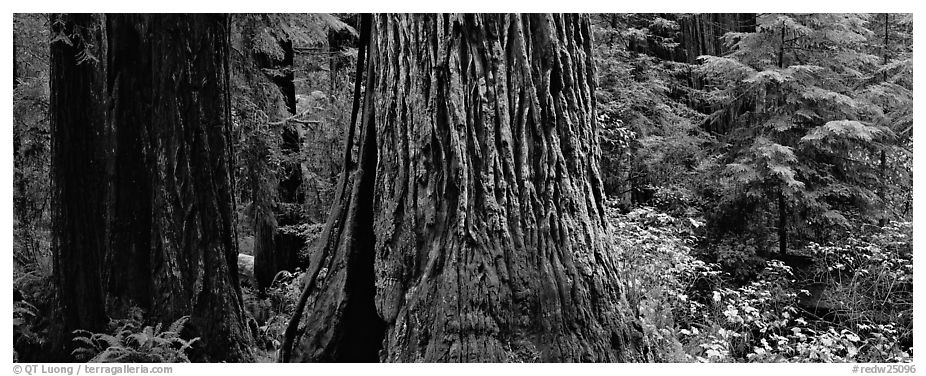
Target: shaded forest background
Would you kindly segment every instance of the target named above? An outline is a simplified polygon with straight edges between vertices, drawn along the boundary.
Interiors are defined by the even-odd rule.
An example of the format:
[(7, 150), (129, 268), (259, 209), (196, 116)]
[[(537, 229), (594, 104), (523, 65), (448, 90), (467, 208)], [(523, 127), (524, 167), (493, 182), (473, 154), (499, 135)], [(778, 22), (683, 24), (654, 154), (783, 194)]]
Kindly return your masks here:
[[(912, 360), (912, 107), (912, 14), (595, 14), (588, 17), (597, 85), (594, 96), (608, 246), (614, 253), (633, 321), (632, 342), (644, 361), (906, 362)], [(61, 291), (54, 264), (54, 162), (52, 128), (53, 83), (57, 52), (86, 71), (90, 86), (132, 75), (131, 65), (100, 53), (103, 44), (115, 51), (134, 42), (117, 28), (149, 22), (90, 15), (85, 19), (60, 15), (18, 14), (14, 16), (14, 358), (19, 361), (277, 361), (293, 316), (301, 317), (300, 296), (309, 280), (325, 281), (327, 267), (308, 274), (313, 255), (323, 247), (325, 223), (335, 202), (345, 154), (361, 155), (362, 134), (352, 132), (352, 110), (363, 75), (357, 63), (363, 44), (360, 14), (234, 14), (227, 18), (228, 142), (234, 242), (237, 270), (228, 289), (239, 292), (241, 310), (239, 351), (217, 344), (197, 318), (158, 311), (158, 296), (146, 303), (123, 285), (125, 301), (99, 303), (107, 320), (94, 327), (57, 323), (68, 298), (80, 306), (97, 304), (78, 293)], [(504, 361), (562, 361), (524, 340), (509, 340)], [(113, 274), (144, 275), (150, 266), (109, 258)], [(132, 82), (121, 82), (124, 100), (108, 103), (116, 109), (151, 99), (131, 96)], [(132, 213), (153, 209), (128, 206), (109, 215), (135, 223)], [(149, 136), (118, 132), (115, 136), (139, 141)], [(114, 237), (114, 247), (142, 247)], [(94, 75), (105, 65), (108, 81)]]

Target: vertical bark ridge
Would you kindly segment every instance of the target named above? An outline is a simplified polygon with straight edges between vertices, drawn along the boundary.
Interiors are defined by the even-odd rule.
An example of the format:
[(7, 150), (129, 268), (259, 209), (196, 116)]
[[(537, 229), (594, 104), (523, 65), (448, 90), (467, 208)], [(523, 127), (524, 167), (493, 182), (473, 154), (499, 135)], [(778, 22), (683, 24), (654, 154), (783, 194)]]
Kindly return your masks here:
[[(201, 337), (203, 345), (192, 357), (198, 360), (221, 361), (243, 361), (251, 358), (237, 271), (231, 161), (230, 124), (227, 65), (228, 19), (221, 15), (110, 15), (109, 24), (119, 35), (113, 34), (110, 57), (115, 63), (109, 75), (114, 98), (112, 113), (117, 149), (114, 167), (117, 172), (114, 190), (117, 200), (112, 217), (120, 221), (112, 239), (112, 260), (133, 258), (127, 271), (111, 271), (108, 280), (115, 297), (141, 305), (157, 320), (167, 323), (189, 314), (188, 335)], [(134, 290), (117, 286), (137, 286)]]

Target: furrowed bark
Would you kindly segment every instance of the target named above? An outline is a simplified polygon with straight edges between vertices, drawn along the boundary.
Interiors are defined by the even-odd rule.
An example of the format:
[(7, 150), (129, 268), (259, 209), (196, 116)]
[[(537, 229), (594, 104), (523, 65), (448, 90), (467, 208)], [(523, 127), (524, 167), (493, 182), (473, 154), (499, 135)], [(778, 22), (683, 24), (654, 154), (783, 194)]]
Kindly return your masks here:
[[(378, 15), (374, 17), (370, 47), (369, 78), (365, 93), (360, 165), (353, 175), (351, 198), (335, 208), (324, 236), (332, 250), (328, 272), (311, 301), (302, 334), (291, 361), (358, 359), (377, 347), (381, 361), (642, 361), (640, 341), (605, 234), (594, 96), (596, 82), (588, 19), (579, 15), (528, 15)], [(351, 329), (375, 330), (376, 321), (362, 321), (372, 298), (376, 315), (385, 322), (382, 343), (372, 343), (377, 335), (352, 336)], [(373, 255), (375, 294), (370, 294), (366, 263)], [(372, 197), (372, 209), (367, 212), (365, 198)], [(356, 345), (364, 349), (346, 354)]]
[(114, 166), (116, 207), (114, 216), (126, 230), (114, 232), (112, 260), (128, 261), (124, 272), (111, 271), (109, 283), (115, 296), (122, 296), (147, 308), (152, 317), (165, 323), (186, 315), (192, 316), (185, 331), (202, 339), (202, 345), (191, 358), (203, 361), (243, 361), (251, 358), (237, 271), (237, 245), (235, 241), (233, 180), (231, 162), (228, 62), (228, 19), (221, 15), (110, 15), (109, 26), (120, 35), (114, 36), (110, 59), (115, 63), (109, 77), (114, 99), (112, 117), (118, 146)]
[(153, 15), (151, 28), (160, 32), (151, 34), (152, 54), (162, 58), (153, 68), (156, 79), (153, 89), (155, 115), (152, 122), (152, 145), (155, 181), (153, 203), (155, 218), (153, 225), (154, 307), (156, 314), (168, 319), (174, 319), (185, 314), (191, 315), (190, 322), (203, 339), (209, 360), (247, 360), (251, 357), (237, 270), (237, 246), (235, 236), (230, 140), (230, 117), (228, 83), (228, 21), (226, 16), (216, 15)]
[(611, 253), (605, 242), (594, 91), (596, 85), (588, 18), (573, 15), (380, 17), (376, 31), (382, 75), (376, 85), (377, 108), (385, 109), (376, 120), (380, 153), (376, 195), (377, 308), (388, 325), (383, 357), (390, 361), (507, 361), (526, 356), (546, 361), (627, 361), (640, 359)]

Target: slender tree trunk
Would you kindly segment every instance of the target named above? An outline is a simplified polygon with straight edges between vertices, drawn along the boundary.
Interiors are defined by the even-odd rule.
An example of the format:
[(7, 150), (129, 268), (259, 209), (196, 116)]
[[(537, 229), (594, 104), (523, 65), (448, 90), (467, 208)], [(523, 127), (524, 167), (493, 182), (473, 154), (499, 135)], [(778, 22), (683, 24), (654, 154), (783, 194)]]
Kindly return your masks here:
[[(883, 227), (887, 224), (888, 214), (886, 194), (885, 190), (886, 184), (885, 180), (886, 174), (886, 161), (887, 159), (886, 150), (882, 149), (880, 152), (879, 161), (879, 176), (881, 185), (879, 191), (879, 196), (882, 201), (882, 212), (878, 222), (879, 227)], [(884, 40), (882, 53), (883, 63), (885, 66), (889, 60), (889, 13), (884, 13)], [(883, 74), (882, 81), (887, 81), (887, 73), (886, 70)]]
[(271, 283), (278, 268), (281, 263), (278, 259), (277, 244), (275, 235), (278, 231), (278, 227), (273, 212), (260, 212), (252, 221), (252, 225), (254, 233), (254, 245), (253, 249), (254, 263), (254, 285), (258, 291), (264, 291)]
[[(889, 35), (890, 27), (889, 20), (890, 14), (885, 12), (884, 17), (884, 40), (882, 54), (883, 60), (883, 64), (886, 65), (889, 60)], [(882, 80), (887, 82), (888, 76), (888, 71), (883, 72)]]
[[(260, 290), (270, 283), (277, 263), (274, 259), (276, 246), (274, 236), (277, 231), (277, 224), (272, 207), (276, 200), (277, 170), (271, 165), (270, 158), (275, 142), (261, 131), (268, 121), (279, 121), (290, 116), (289, 107), (281, 89), (276, 86), (272, 75), (265, 73), (264, 68), (272, 71), (276, 67), (273, 57), (262, 52), (258, 44), (263, 40), (260, 34), (267, 33), (268, 22), (265, 15), (255, 14), (237, 14), (231, 16), (235, 33), (241, 36), (234, 50), (239, 52), (238, 58), (233, 60), (235, 83), (234, 101), (237, 107), (241, 130), (245, 137), (241, 144), (247, 159), (243, 163), (244, 171), (242, 179), (247, 182), (249, 208), (248, 218), (254, 233), (253, 253), (255, 260), (253, 280), (248, 282)], [(267, 116), (255, 116), (256, 112)]]
[[(254, 191), (253, 202), (262, 202), (263, 208), (257, 211), (252, 221), (255, 232), (254, 262), (256, 287), (260, 290), (269, 288), (275, 276), (280, 270), (294, 270), (297, 252), (302, 248), (301, 235), (284, 231), (283, 227), (300, 223), (303, 219), (301, 207), (302, 173), (299, 161), (286, 159), (298, 155), (302, 142), (298, 128), (300, 124), (284, 123), (279, 130), (282, 141), (279, 148), (285, 159), (278, 170), (264, 171), (266, 175), (275, 174), (271, 179), (275, 182), (270, 188), (277, 192)], [(296, 113), (296, 104), (294, 74), (294, 55), (293, 42), (288, 40), (277, 40), (279, 47), (285, 52), (282, 60), (262, 54), (253, 58), (256, 70), (272, 69), (283, 74), (267, 75), (266, 78), (276, 87), (268, 93), (258, 93), (280, 99), (261, 98), (258, 103), (269, 101), (270, 105), (264, 109), (271, 117), (271, 121), (288, 118)], [(284, 106), (275, 106), (280, 100)], [(259, 180), (268, 176), (254, 177)], [(263, 83), (259, 81), (251, 84), (256, 85)], [(269, 197), (255, 197), (262, 194)]]
[(782, 69), (784, 65), (784, 59), (785, 41), (786, 29), (784, 25), (781, 25), (779, 48), (777, 60), (777, 65), (779, 69)]
[(283, 61), (279, 62), (279, 67), (284, 73), (276, 82), (282, 94), (289, 113), (296, 114), (296, 94), (294, 78), (295, 78), (295, 69), (294, 61), (295, 53), (292, 39), (281, 39), (277, 42), (284, 53)]
[[(28, 187), (30, 182), (25, 177), (23, 172), (25, 159), (22, 152), (23, 140), (23, 132), (18, 129), (19, 125), (15, 125), (13, 133), (13, 151), (15, 168), (13, 172), (14, 189), (13, 202), (14, 224), (14, 235), (19, 243), (27, 248), (29, 252), (14, 252), (14, 262), (31, 262), (35, 242), (33, 237), (32, 220), (29, 209), (33, 206), (30, 201)], [(13, 84), (14, 94), (19, 85), (20, 73), (18, 51), (18, 39), (14, 28), (13, 55)], [(16, 256), (27, 258), (22, 260)]]
[[(787, 222), (787, 214), (786, 201), (783, 193), (784, 188), (783, 186), (779, 189), (778, 196), (778, 205), (779, 219), (778, 226), (779, 248), (779, 253), (784, 256), (787, 252), (787, 239), (788, 235)], [(785, 40), (786, 32), (785, 26), (782, 24), (780, 35), (779, 48), (777, 60), (777, 65), (779, 69), (783, 69), (784, 63)], [(777, 96), (778, 105), (782, 105), (784, 101), (784, 96), (782, 92), (781, 86), (779, 86)]]
[[(348, 57), (342, 55), (343, 48), (352, 46), (353, 43), (357, 38), (345, 29), (330, 29), (327, 33), (328, 54), (327, 58), (329, 67), (328, 88), (328, 93), (335, 93), (339, 91), (338, 85), (344, 81), (342, 74), (349, 65), (350, 62)], [(349, 17), (342, 20), (349, 24), (355, 24), (354, 17)], [(353, 26), (359, 26), (359, 23)]]
[(18, 51), (18, 44), (14, 34), (13, 49), (13, 87), (14, 91), (18, 86), (19, 84), (19, 74)]
[[(755, 13), (702, 13), (682, 16), (677, 18), (680, 28), (680, 43), (675, 53), (661, 57), (667, 60), (672, 60), (694, 64), (698, 64), (698, 57), (704, 55), (721, 56), (730, 51), (723, 39), (724, 34), (731, 32), (741, 32), (754, 31), (755, 25)], [(664, 15), (670, 19), (675, 18), (671, 15)]]
[[(277, 273), (282, 270), (293, 270), (296, 266), (296, 256), (305, 244), (303, 236), (290, 230), (289, 227), (305, 222), (305, 214), (302, 207), (305, 202), (302, 168), (300, 156), (303, 142), (304, 125), (294, 122), (284, 124), (281, 135), (282, 143), (280, 149), (284, 156), (285, 160), (281, 167), (279, 183), (277, 189), (277, 195), (279, 201), (275, 215), (276, 221), (280, 227), (274, 235), (275, 251), (275, 263), (267, 270), (272, 273), (266, 285), (270, 284)], [(293, 103), (289, 110), (291, 115), (296, 113), (295, 85), (294, 80), (294, 53), (292, 41), (282, 41), (281, 46), (285, 52), (286, 57), (282, 63), (288, 72), (284, 80), (278, 83), (287, 103)], [(259, 267), (255, 258), (255, 268)]]
[(881, 186), (879, 188), (879, 196), (882, 202), (882, 209), (878, 223), (879, 227), (883, 227), (887, 224), (888, 216), (888, 204), (885, 187), (888, 184), (885, 182), (886, 174), (886, 162), (887, 158), (886, 151), (882, 149), (880, 152), (879, 161), (879, 177)]
[(778, 227), (779, 252), (782, 256), (787, 254), (788, 233), (787, 226), (787, 210), (786, 203), (783, 192), (779, 191), (778, 196), (778, 210), (779, 214)]
[(641, 361), (640, 342), (605, 235), (594, 91), (596, 83), (588, 19), (580, 15), (377, 15), (373, 21), (358, 162), (345, 176), (312, 266), (325, 265), (328, 273), (310, 278), (306, 296), (308, 303), (300, 338), (290, 360), (475, 361)]
[(50, 45), (50, 82), (51, 176), (52, 187), (51, 242), (54, 276), (62, 336), (55, 339), (55, 350), (70, 349), (71, 332), (76, 329), (102, 330), (107, 322), (101, 278), (101, 266), (105, 243), (106, 214), (105, 209), (106, 176), (105, 169), (107, 135), (105, 127), (103, 77), (99, 61), (78, 59), (85, 53), (99, 54), (99, 18), (88, 14), (52, 15), (52, 32), (64, 34), (70, 39), (70, 43), (56, 42)]

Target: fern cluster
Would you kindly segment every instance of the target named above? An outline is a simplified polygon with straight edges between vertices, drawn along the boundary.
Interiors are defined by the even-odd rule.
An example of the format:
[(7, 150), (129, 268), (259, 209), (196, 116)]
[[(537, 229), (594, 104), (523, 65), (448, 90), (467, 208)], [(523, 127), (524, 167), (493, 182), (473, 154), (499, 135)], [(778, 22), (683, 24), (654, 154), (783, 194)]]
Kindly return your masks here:
[(155, 326), (144, 326), (138, 321), (134, 319), (128, 319), (113, 323), (115, 328), (112, 334), (104, 333), (94, 333), (84, 330), (74, 330), (76, 349), (71, 353), (77, 360), (93, 362), (136, 362), (161, 363), (190, 362), (186, 352), (199, 340), (199, 336), (189, 340), (181, 338), (180, 333), (190, 316), (183, 316), (164, 328), (160, 322)]

